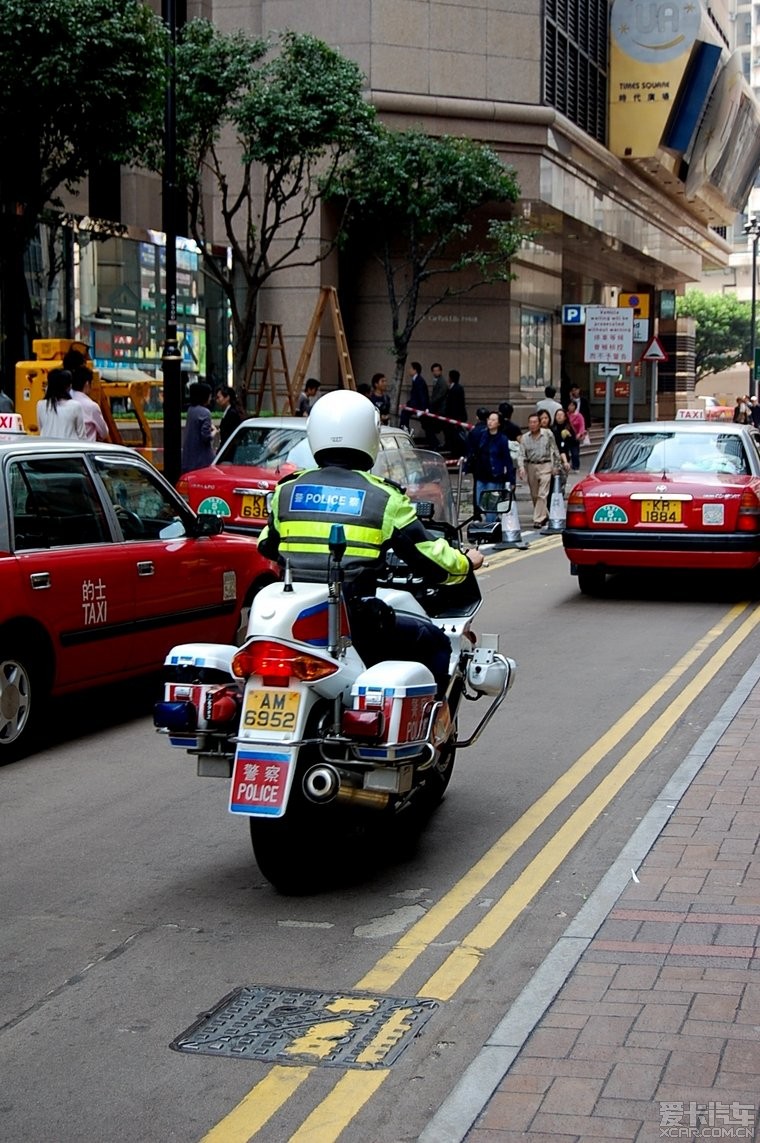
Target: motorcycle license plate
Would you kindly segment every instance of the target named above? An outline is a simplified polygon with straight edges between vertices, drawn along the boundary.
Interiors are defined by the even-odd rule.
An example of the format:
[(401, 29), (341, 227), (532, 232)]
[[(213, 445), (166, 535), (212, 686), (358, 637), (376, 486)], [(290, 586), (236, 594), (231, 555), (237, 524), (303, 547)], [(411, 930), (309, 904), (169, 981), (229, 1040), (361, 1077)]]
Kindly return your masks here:
[(242, 497), (241, 517), (245, 519), (265, 519), (267, 515), (266, 502), (266, 494), (256, 494), (254, 495), (246, 495)]
[(247, 746), (241, 743), (238, 747), (234, 765), (230, 793), (229, 809), (231, 813), (253, 816), (279, 817), (284, 814), (294, 766), (294, 754), (290, 751), (261, 749)]
[(296, 690), (272, 688), (250, 689), (245, 696), (245, 703), (241, 725), (241, 733), (265, 731), (289, 733), (295, 730), (300, 701), (300, 693)]

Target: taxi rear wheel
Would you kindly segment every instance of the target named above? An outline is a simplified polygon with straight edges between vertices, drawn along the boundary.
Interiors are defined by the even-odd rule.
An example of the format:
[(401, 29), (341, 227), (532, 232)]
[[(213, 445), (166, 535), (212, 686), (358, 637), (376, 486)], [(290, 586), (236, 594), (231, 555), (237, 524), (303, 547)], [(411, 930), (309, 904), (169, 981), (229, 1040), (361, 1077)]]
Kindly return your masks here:
[(28, 653), (22, 653), (20, 649), (11, 647), (0, 661), (0, 764), (11, 761), (28, 748), (32, 738), (42, 683), (42, 677), (34, 657)]
[(597, 596), (603, 593), (606, 580), (606, 572), (597, 568), (578, 568), (578, 584), (580, 591), (584, 594), (591, 596)]

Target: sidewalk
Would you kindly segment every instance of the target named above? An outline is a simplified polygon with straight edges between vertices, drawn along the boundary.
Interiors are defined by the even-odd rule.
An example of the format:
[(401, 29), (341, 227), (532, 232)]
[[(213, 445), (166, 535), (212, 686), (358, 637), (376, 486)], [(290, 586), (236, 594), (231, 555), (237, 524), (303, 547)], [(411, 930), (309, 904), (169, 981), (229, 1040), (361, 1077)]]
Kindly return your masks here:
[(627, 1140), (642, 1143), (667, 1138), (760, 1138), (760, 861), (756, 858), (760, 833), (760, 656), (658, 798), (610, 871), (552, 951), (421, 1136), (419, 1143), (507, 1143), (519, 1139), (534, 1143), (569, 1143), (576, 1140)]

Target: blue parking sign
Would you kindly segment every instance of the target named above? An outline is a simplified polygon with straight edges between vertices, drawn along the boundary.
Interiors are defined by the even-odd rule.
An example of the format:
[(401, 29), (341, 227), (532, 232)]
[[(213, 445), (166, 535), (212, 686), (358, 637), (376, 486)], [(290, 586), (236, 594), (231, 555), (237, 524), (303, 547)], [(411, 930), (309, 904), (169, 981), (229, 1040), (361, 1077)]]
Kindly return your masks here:
[(585, 324), (585, 306), (578, 304), (567, 304), (562, 306), (562, 324), (574, 324), (581, 325)]

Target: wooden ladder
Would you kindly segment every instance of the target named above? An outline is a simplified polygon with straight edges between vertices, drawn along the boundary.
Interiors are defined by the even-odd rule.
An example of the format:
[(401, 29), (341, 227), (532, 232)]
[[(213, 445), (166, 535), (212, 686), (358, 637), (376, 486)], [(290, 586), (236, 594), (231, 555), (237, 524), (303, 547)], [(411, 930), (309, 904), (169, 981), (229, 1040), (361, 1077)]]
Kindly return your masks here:
[[(295, 407), (292, 397), (293, 391), (286, 356), (281, 323), (261, 322), (254, 351), (250, 386), (243, 395), (244, 405), (247, 409), (249, 393), (253, 395), (255, 401), (254, 416), (261, 413), (267, 385), (270, 391), (272, 412), (292, 413)], [(282, 400), (282, 408), (278, 407)]]
[(302, 389), (325, 311), (329, 305), (331, 315), (342, 388), (356, 390), (356, 384), (350, 357), (336, 288), (331, 286), (320, 288), (320, 293), (302, 349), (294, 372), (290, 388), (290, 405), (294, 408)]

